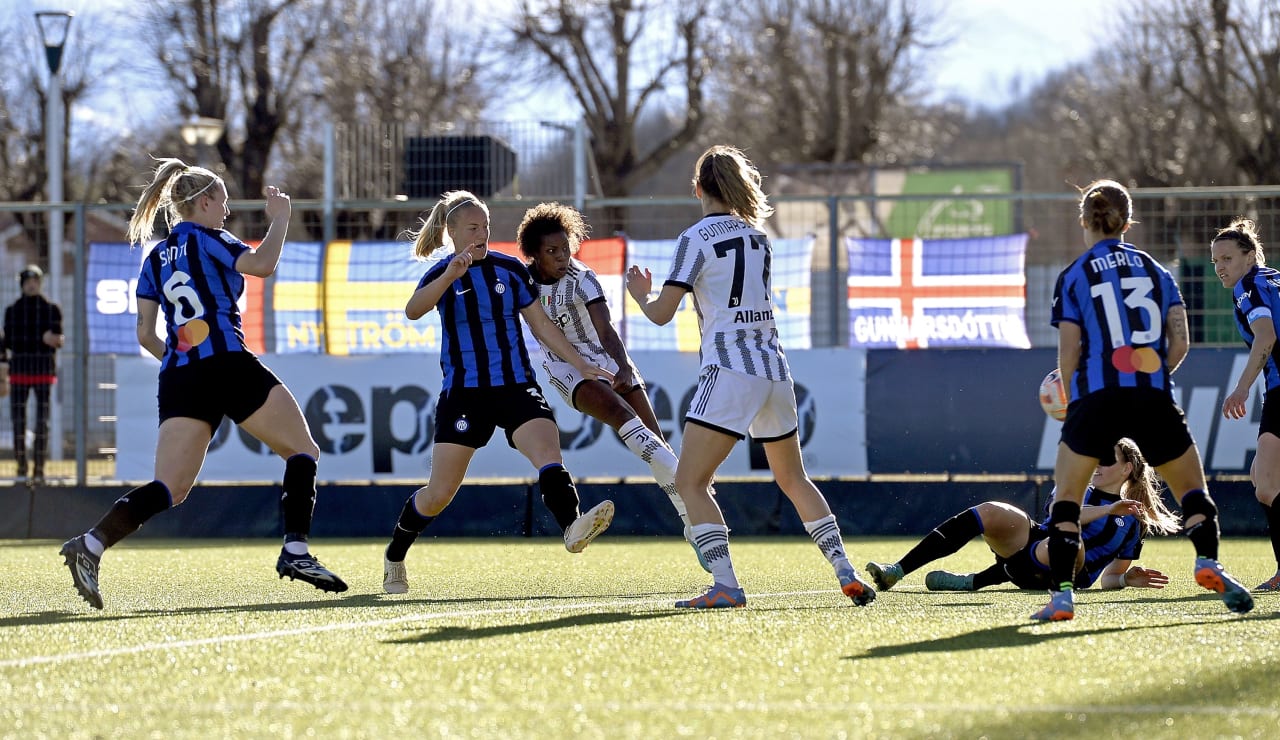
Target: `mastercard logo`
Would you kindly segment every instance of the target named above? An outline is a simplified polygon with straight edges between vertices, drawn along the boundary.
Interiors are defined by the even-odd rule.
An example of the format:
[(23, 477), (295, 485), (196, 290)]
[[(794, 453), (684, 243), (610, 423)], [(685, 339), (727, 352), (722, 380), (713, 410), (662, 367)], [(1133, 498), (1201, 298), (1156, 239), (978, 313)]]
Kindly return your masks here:
[(1163, 363), (1158, 353), (1154, 349), (1149, 347), (1135, 348), (1131, 346), (1124, 346), (1117, 349), (1112, 353), (1111, 362), (1116, 369), (1123, 373), (1133, 373), (1138, 372), (1151, 374), (1159, 371)]
[(177, 347), (178, 351), (185, 352), (205, 341), (210, 333), (208, 324), (199, 318), (188, 322), (177, 329), (178, 342)]

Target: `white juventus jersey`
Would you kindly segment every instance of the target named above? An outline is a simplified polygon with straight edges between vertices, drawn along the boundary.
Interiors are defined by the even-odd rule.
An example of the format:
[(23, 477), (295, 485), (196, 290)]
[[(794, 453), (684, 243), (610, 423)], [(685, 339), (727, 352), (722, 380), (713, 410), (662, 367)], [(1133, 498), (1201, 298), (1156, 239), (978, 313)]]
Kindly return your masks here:
[(700, 351), (702, 367), (715, 366), (776, 381), (790, 379), (789, 368), (778, 338), (770, 292), (771, 246), (766, 235), (737, 217), (727, 214), (711, 214), (687, 229), (680, 236), (670, 274), (666, 282), (692, 291), (702, 337)]
[[(564, 277), (550, 285), (538, 283), (541, 305), (547, 314), (561, 329), (568, 340), (586, 361), (601, 367), (608, 367), (612, 360), (604, 348), (589, 314), (588, 306), (606, 300), (601, 286), (593, 270), (577, 259), (571, 258), (568, 270)], [(544, 345), (542, 350), (552, 362), (567, 362)]]

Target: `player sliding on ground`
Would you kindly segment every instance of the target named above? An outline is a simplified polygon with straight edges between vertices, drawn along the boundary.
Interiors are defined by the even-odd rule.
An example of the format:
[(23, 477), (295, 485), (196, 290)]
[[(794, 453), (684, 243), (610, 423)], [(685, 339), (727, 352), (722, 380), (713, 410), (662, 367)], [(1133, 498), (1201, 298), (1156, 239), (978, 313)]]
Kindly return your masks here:
[(544, 344), (544, 365), (549, 381), (569, 406), (613, 427), (629, 450), (649, 466), (657, 483), (667, 495), (684, 525), (684, 537), (693, 544), (686, 508), (675, 488), (676, 455), (664, 439), (641, 377), (612, 324), (610, 309), (594, 270), (574, 257), (587, 234), (587, 225), (577, 209), (557, 203), (543, 203), (527, 210), (515, 236), (521, 252), (530, 260), (529, 268), (540, 293), (542, 307), (582, 357), (615, 373), (611, 383), (584, 377), (575, 367)]
[(1126, 188), (1111, 180), (1100, 180), (1083, 190), (1079, 205), (1079, 220), (1087, 250), (1060, 274), (1053, 295), (1051, 323), (1059, 329), (1058, 357), (1060, 374), (1067, 384), (1070, 401), (1061, 432), (1054, 473), (1057, 492), (1051, 509), (1047, 542), (1052, 589), (1050, 603), (1030, 617), (1041, 622), (1074, 618), (1073, 583), (1080, 544), (1080, 504), (1099, 460), (1110, 458), (1115, 439), (1132, 438), (1166, 483), (1182, 510), (1183, 526), (1195, 549), (1194, 576), (1199, 585), (1219, 593), (1230, 612), (1244, 613), (1253, 609), (1253, 597), (1219, 562), (1218, 508), (1209, 493), (1197, 446), (1172, 393), (1172, 375), (1190, 350), (1187, 314), (1177, 285), (1169, 271), (1148, 254), (1121, 240), (1132, 224), (1132, 202)]
[(497, 427), (505, 429), (508, 444), (526, 457), (538, 472), (542, 499), (562, 531), (565, 548), (578, 554), (611, 523), (615, 507), (607, 499), (581, 514), (574, 480), (562, 462), (558, 427), (538, 384), (525, 346), (521, 317), (537, 338), (585, 377), (612, 380), (612, 373), (583, 359), (537, 303), (538, 292), (525, 264), (512, 256), (489, 252), (489, 212), (486, 204), (468, 191), (444, 193), (414, 237), (414, 255), (424, 260), (447, 240), (453, 254), (428, 268), (406, 305), (405, 314), (413, 321), (438, 308), (443, 336), (440, 359), (444, 382), (435, 413), (435, 433), (429, 482), (407, 499), (384, 556), (384, 591), (404, 594), (409, 588), (405, 557), (414, 540), (447, 507), (460, 488), (474, 453), (486, 445)]
[[(1178, 520), (1161, 502), (1158, 480), (1133, 440), (1123, 439), (1114, 447), (1114, 460), (1102, 461), (1094, 474), (1081, 513), (1083, 547), (1079, 555), (1073, 586), (1085, 589), (1096, 582), (1103, 590), (1130, 587), (1163, 588), (1169, 581), (1163, 573), (1131, 564), (1139, 557), (1145, 534), (1169, 534), (1178, 530)], [(959, 551), (969, 540), (981, 535), (996, 557), (996, 564), (980, 572), (960, 575), (944, 571), (931, 571), (925, 575), (925, 587), (933, 591), (972, 591), (1009, 582), (1022, 589), (1044, 590), (1051, 587), (1047, 549), (1048, 521), (1034, 522), (1025, 511), (1003, 502), (989, 501), (965, 510), (942, 523), (898, 561), (891, 564), (867, 563), (867, 569), (879, 590), (889, 590), (907, 575), (929, 563)]]
[[(183, 502), (193, 487), (213, 435), (225, 415), (285, 460), (281, 505), (285, 542), (276, 564), (277, 573), (334, 593), (347, 590), (347, 585), (309, 553), (307, 543), (315, 501), (318, 449), (293, 395), (245, 345), (237, 302), (244, 289), (243, 274), (266, 278), (278, 266), (291, 214), (290, 198), (273, 186), (266, 189), (266, 212), (271, 225), (256, 250), (221, 228), (229, 214), (225, 182), (211, 171), (172, 159), (161, 159), (152, 183), (144, 190), (129, 224), (129, 243), (141, 244), (150, 238), (156, 212), (163, 206), (172, 230), (143, 260), (138, 286), (138, 340), (144, 349), (161, 361), (158, 388), (159, 421), (154, 480), (123, 495), (92, 530), (65, 543), (61, 551), (80, 595), (93, 607), (103, 609), (98, 576), (102, 552), (134, 532), (155, 515)], [(163, 341), (156, 333), (157, 316), (163, 310), (167, 337)]]
[(700, 608), (742, 607), (747, 598), (734, 571), (728, 548), (728, 527), (709, 489), (715, 472), (737, 442), (749, 433), (764, 446), (769, 466), (784, 494), (792, 501), (807, 531), (833, 567), (843, 593), (861, 607), (875, 599), (874, 589), (857, 575), (846, 554), (835, 516), (804, 468), (798, 436), (798, 417), (792, 377), (778, 337), (770, 291), (771, 245), (761, 226), (772, 212), (755, 167), (735, 147), (715, 146), (705, 152), (696, 163), (693, 187), (705, 217), (680, 235), (669, 275), (660, 294), (651, 299), (652, 274), (634, 265), (627, 270), (627, 289), (649, 319), (660, 326), (671, 321), (686, 293), (693, 293), (702, 335), (700, 379), (687, 414), (676, 477), (676, 487), (687, 508), (694, 540), (715, 580), (704, 594), (675, 603), (677, 607)]

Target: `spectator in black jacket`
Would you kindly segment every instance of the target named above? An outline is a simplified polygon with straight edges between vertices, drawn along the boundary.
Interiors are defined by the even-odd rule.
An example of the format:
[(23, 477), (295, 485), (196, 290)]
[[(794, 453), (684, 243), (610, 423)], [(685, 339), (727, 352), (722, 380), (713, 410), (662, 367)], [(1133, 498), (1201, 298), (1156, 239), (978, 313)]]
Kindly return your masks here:
[(33, 475), (35, 485), (44, 483), (44, 467), (48, 451), (48, 432), (51, 389), (56, 380), (55, 352), (64, 345), (61, 309), (41, 294), (43, 273), (39, 266), (29, 265), (19, 273), (22, 296), (4, 311), (3, 353), (0, 359), (0, 395), (9, 392), (18, 478), (29, 485), (33, 480), (28, 476), (26, 442), (27, 401), (33, 391), (36, 399), (36, 415), (34, 432)]

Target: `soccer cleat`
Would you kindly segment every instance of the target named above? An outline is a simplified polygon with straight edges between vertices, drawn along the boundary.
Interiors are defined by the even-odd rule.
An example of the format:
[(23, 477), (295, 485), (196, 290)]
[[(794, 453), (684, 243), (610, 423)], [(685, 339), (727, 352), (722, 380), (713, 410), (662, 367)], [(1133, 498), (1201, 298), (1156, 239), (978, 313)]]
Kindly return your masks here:
[(853, 603), (858, 606), (864, 606), (875, 600), (876, 592), (870, 584), (859, 578), (853, 568), (846, 570), (837, 571), (837, 577), (840, 583), (843, 594), (852, 599)]
[(83, 534), (65, 542), (59, 551), (69, 569), (78, 593), (88, 604), (97, 609), (103, 609), (103, 602), (99, 590), (99, 573), (100, 557), (95, 555), (86, 547)]
[(711, 573), (711, 568), (705, 557), (693, 539), (690, 526), (686, 525), (684, 528), (684, 539), (688, 542), (695, 552), (699, 564), (706, 573)]
[(1253, 598), (1241, 583), (1227, 573), (1221, 564), (1215, 560), (1197, 557), (1195, 563), (1194, 577), (1198, 584), (1221, 595), (1223, 601), (1231, 612), (1241, 614), (1249, 612), (1254, 606)]
[(564, 533), (564, 541), (566, 549), (572, 553), (580, 553), (597, 537), (607, 529), (611, 522), (614, 514), (614, 505), (612, 501), (605, 500), (577, 518), (566, 529)]
[(924, 580), (926, 589), (932, 591), (974, 591), (974, 574), (957, 574), (941, 570), (927, 572)]
[(901, 566), (896, 563), (889, 565), (885, 565), (873, 562), (867, 562), (866, 569), (874, 582), (875, 587), (883, 591), (889, 590), (905, 576)]
[(300, 580), (310, 584), (323, 591), (339, 593), (347, 590), (348, 586), (342, 579), (325, 567), (312, 554), (294, 555), (282, 550), (275, 567), (280, 578), (287, 576), (292, 580)]
[(730, 587), (718, 584), (713, 584), (702, 594), (689, 599), (675, 602), (675, 608), (709, 609), (722, 608), (738, 608), (745, 607), (747, 601), (745, 591), (741, 588)]
[(1051, 600), (1047, 605), (1031, 615), (1031, 620), (1042, 621), (1064, 621), (1074, 619), (1074, 602), (1073, 591), (1069, 590), (1063, 591), (1051, 591)]
[(1271, 578), (1252, 589), (1254, 592), (1267, 593), (1271, 593), (1280, 592), (1280, 570)]
[(384, 592), (391, 594), (402, 594), (409, 592), (409, 586), (406, 567), (404, 562), (392, 562), (384, 556), (384, 577), (383, 586)]

